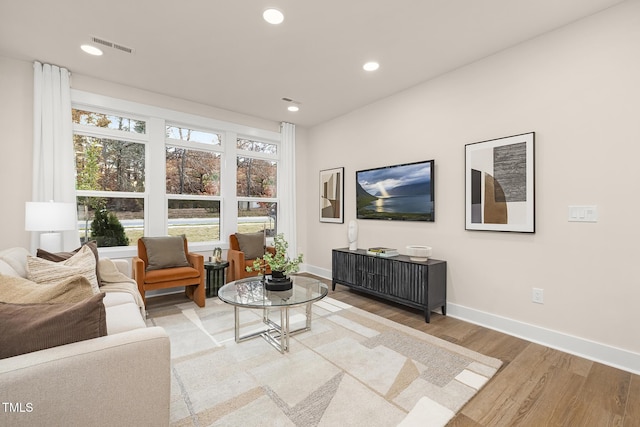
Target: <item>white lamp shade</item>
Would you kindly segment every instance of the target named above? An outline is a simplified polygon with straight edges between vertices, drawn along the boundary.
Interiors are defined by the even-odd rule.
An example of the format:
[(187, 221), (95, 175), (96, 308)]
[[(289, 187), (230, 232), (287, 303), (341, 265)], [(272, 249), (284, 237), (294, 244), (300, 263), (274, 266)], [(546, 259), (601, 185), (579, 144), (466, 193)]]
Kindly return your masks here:
[(76, 203), (54, 202), (26, 202), (25, 211), (25, 229), (28, 231), (56, 231), (75, 230), (77, 221), (76, 212)]

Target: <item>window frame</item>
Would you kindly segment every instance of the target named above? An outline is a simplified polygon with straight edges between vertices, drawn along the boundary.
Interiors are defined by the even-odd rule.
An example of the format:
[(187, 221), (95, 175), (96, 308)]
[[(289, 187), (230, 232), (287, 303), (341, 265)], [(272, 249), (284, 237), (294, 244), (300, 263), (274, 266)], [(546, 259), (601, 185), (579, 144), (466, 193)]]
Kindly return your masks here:
[[(204, 242), (190, 242), (190, 249), (199, 252), (209, 252), (215, 247), (228, 248), (228, 236), (236, 232), (238, 223), (237, 212), (239, 199), (236, 194), (236, 158), (239, 153), (244, 156), (278, 162), (278, 175), (280, 175), (281, 155), (281, 133), (197, 115), (72, 89), (71, 94), (72, 108), (140, 120), (146, 122), (144, 134), (102, 128), (105, 132), (96, 132), (96, 127), (74, 124), (74, 134), (77, 128), (83, 134), (96, 137), (111, 137), (145, 144), (145, 193), (122, 193), (128, 197), (143, 198), (145, 203), (144, 214), (144, 236), (166, 235), (168, 231), (168, 199), (199, 199), (220, 201), (220, 240)], [(166, 193), (166, 145), (221, 153), (220, 196), (191, 195), (178, 195)], [(223, 138), (220, 145), (169, 138), (166, 134), (166, 125), (219, 134)], [(277, 155), (237, 149), (237, 138), (249, 139), (277, 145)], [(138, 252), (134, 246), (100, 248), (100, 252), (113, 257), (132, 257)], [(263, 202), (270, 201), (278, 204), (278, 212), (281, 208), (280, 197), (253, 200)], [(120, 197), (120, 192), (101, 192), (98, 196)], [(276, 194), (281, 194), (281, 180), (277, 175)], [(93, 196), (86, 190), (78, 190), (78, 195)], [(160, 210), (163, 214), (157, 215)]]

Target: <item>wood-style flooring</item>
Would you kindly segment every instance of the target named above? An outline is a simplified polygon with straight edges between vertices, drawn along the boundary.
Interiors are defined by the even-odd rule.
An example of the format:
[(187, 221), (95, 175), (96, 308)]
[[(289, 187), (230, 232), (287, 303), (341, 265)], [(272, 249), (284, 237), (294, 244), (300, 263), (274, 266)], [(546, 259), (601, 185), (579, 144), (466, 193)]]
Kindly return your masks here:
[[(462, 409), (448, 425), (469, 427), (492, 426), (557, 426), (598, 427), (603, 426), (640, 427), (640, 376), (489, 329), (432, 312), (430, 324), (425, 323), (423, 312), (353, 291), (339, 284), (332, 292), (330, 281), (324, 280), (329, 286), (329, 296), (364, 310), (503, 361), (503, 365), (495, 376)], [(146, 300), (149, 307), (168, 303), (165, 296)], [(174, 295), (169, 299), (184, 298), (184, 294)]]
[(503, 365), (498, 372), (480, 392), (470, 400), (448, 425), (476, 427), (483, 426), (576, 426), (583, 427), (618, 426), (625, 427), (640, 426), (640, 376), (489, 329), (432, 312), (430, 323), (425, 323), (423, 312), (395, 304), (350, 290), (338, 284), (335, 291), (329, 291), (329, 296), (364, 310), (503, 361)]

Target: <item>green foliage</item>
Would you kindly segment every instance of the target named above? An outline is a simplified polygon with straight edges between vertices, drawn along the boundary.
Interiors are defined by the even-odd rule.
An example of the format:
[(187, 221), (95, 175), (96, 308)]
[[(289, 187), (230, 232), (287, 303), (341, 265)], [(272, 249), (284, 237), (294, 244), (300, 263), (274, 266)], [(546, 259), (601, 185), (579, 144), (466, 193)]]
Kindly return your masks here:
[(299, 266), (303, 260), (303, 254), (299, 254), (296, 258), (290, 259), (287, 254), (288, 242), (284, 239), (284, 235), (281, 233), (274, 237), (275, 255), (266, 252), (262, 258), (258, 258), (254, 261), (253, 266), (246, 267), (247, 272), (256, 271), (261, 271), (264, 265), (268, 265), (272, 271), (280, 271), (287, 275), (299, 271)]
[(99, 209), (96, 209), (94, 219), (91, 225), (91, 232), (92, 238), (96, 240), (99, 247), (122, 246), (128, 246), (129, 240), (125, 233), (124, 228), (118, 219), (115, 214), (103, 208)]
[(101, 190), (99, 182), (100, 180), (100, 169), (99, 165), (101, 150), (97, 145), (87, 145), (84, 154), (84, 165), (77, 170), (77, 190)]

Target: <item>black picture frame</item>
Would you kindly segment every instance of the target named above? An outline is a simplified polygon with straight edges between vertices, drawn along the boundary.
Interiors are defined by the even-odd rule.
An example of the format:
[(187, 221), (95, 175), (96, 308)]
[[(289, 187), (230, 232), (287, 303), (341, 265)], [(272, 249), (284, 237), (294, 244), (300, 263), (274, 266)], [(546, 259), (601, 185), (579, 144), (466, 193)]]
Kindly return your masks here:
[(529, 233), (535, 233), (535, 131), (465, 145), (465, 230), (494, 231), (503, 231)]

